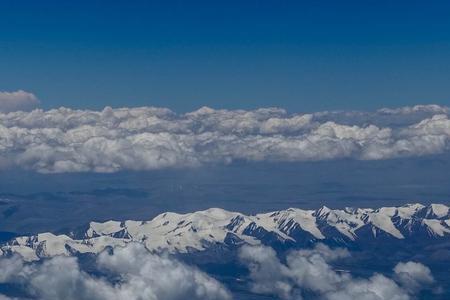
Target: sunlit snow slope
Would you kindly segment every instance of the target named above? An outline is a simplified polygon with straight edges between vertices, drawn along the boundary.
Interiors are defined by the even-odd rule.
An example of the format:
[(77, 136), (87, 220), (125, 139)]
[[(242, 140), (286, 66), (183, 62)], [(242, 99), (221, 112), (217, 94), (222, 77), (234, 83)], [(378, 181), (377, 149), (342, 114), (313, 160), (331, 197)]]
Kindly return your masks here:
[(212, 246), (232, 247), (243, 244), (277, 244), (291, 247), (302, 246), (320, 241), (325, 243), (346, 244), (372, 242), (382, 239), (393, 240), (437, 240), (450, 238), (450, 216), (449, 207), (441, 204), (433, 204), (426, 206), (419, 204), (410, 204), (400, 207), (384, 207), (377, 209), (348, 208), (341, 210), (335, 210), (325, 207), (315, 210), (304, 210), (293, 208), (279, 211), (248, 216), (237, 212), (232, 212), (217, 208), (185, 214), (169, 213), (162, 214), (149, 221), (123, 221), (91, 222), (87, 228), (64, 235), (55, 235), (51, 233), (44, 233), (32, 236), (18, 237), (0, 247), (0, 253), (4, 255), (18, 253), (27, 260), (31, 260), (58, 255), (69, 255), (81, 253), (97, 253), (107, 248), (134, 242), (143, 243), (151, 251), (168, 251), (172, 253), (185, 253), (206, 250)]

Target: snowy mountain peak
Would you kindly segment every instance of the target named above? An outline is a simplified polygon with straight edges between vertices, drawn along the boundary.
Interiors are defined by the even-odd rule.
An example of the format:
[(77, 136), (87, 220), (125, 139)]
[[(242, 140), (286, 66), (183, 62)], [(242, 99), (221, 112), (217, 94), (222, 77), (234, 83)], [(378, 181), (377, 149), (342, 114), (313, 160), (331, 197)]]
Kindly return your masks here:
[(324, 206), (316, 210), (305, 210), (294, 208), (272, 212), (250, 215), (215, 208), (184, 214), (169, 212), (163, 213), (148, 221), (121, 221), (91, 222), (80, 234), (56, 235), (49, 233), (42, 233), (32, 236), (16, 238), (0, 247), (0, 254), (6, 255), (16, 253), (29, 260), (58, 255), (70, 255), (74, 253), (97, 253), (108, 247), (112, 247), (133, 242), (143, 243), (151, 251), (168, 251), (174, 253), (182, 253), (206, 250), (214, 246), (231, 247), (237, 244), (279, 243), (292, 247), (302, 246), (317, 242), (365, 243), (379, 239), (401, 240), (420, 239), (435, 239), (450, 238), (450, 212), (448, 206), (441, 204), (433, 204), (426, 206), (419, 204), (408, 204), (400, 207), (384, 207), (376, 209), (360, 208), (331, 209)]
[(315, 213), (316, 216), (321, 217), (325, 216), (331, 212), (331, 209), (326, 206), (322, 206), (322, 207), (318, 209)]
[(427, 209), (427, 217), (434, 217), (440, 219), (448, 217), (449, 213), (449, 207), (446, 206), (442, 204), (431, 204)]

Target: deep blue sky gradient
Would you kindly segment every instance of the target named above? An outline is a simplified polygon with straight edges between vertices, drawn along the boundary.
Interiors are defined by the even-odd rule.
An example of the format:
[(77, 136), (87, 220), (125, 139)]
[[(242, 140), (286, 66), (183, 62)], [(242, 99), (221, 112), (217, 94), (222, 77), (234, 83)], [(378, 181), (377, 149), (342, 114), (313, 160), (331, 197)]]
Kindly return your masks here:
[(151, 105), (168, 107), (179, 112), (189, 111), (205, 105), (217, 108), (253, 108), (265, 106), (280, 106), (292, 111), (313, 111), (331, 109), (357, 109), (368, 110), (385, 106), (397, 106), (427, 103), (450, 104), (450, 1), (164, 1), (36, 1), (6, 0), (0, 2), (0, 90), (9, 91), (22, 89), (35, 93), (41, 100), (44, 108), (64, 106), (86, 108)]

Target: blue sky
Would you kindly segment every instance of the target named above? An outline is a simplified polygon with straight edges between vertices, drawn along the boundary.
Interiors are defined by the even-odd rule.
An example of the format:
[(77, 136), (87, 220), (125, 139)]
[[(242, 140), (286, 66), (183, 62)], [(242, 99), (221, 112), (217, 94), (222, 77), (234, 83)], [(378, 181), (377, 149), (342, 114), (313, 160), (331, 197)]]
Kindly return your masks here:
[(357, 109), (368, 110), (384, 106), (398, 106), (431, 103), (450, 105), (450, 4), (444, 1), (324, 1), (313, 3), (305, 1), (229, 1), (220, 3), (212, 1), (74, 1), (15, 1), (0, 2), (0, 90), (7, 91), (22, 89), (36, 94), (41, 100), (44, 108), (64, 106), (97, 109), (109, 105), (114, 107), (151, 105), (168, 107), (176, 111), (189, 111), (205, 105), (217, 108), (253, 108), (265, 106), (280, 106), (292, 111), (313, 111), (331, 109)]

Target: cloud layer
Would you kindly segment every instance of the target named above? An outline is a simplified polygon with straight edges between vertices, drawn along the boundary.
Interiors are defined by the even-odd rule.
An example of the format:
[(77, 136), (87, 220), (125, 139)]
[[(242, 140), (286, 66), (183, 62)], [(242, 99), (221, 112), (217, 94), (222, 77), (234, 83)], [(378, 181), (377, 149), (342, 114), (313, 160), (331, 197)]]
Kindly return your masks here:
[[(0, 283), (12, 284), (22, 289), (25, 297), (40, 300), (57, 300), (61, 299), (74, 300), (120, 300), (124, 299), (135, 300), (143, 299), (154, 300), (202, 299), (227, 300), (232, 299), (231, 293), (220, 283), (211, 277), (195, 268), (165, 255), (152, 254), (143, 245), (134, 243), (123, 247), (118, 247), (100, 253), (93, 262), (88, 263), (90, 272), (85, 271), (87, 264), (81, 264), (76, 257), (58, 256), (38, 262), (27, 263), (18, 256), (0, 257)], [(275, 296), (280, 299), (369, 300), (412, 300), (421, 290), (434, 288), (435, 282), (429, 268), (419, 263), (413, 262), (399, 263), (394, 267), (391, 278), (376, 273), (367, 278), (358, 278), (345, 271), (335, 270), (331, 262), (349, 257), (350, 253), (343, 248), (332, 249), (322, 244), (317, 244), (315, 248), (290, 252), (282, 262), (272, 248), (264, 246), (242, 246), (238, 254), (239, 261), (249, 269), (249, 282), (252, 293)], [(0, 294), (0, 300), (11, 300), (7, 296)]]
[(35, 108), (39, 105), (39, 101), (35, 95), (31, 93), (21, 90), (13, 92), (5, 92), (0, 91), (0, 112), (5, 113), (16, 111), (29, 111)]
[(46, 111), (16, 112), (0, 115), (0, 167), (12, 166), (44, 172), (78, 172), (82, 171), (111, 172), (122, 170), (146, 170), (173, 167), (189, 167), (215, 163), (228, 163), (234, 161), (306, 161), (348, 158), (362, 160), (375, 160), (434, 154), (448, 151), (450, 143), (450, 121), (447, 108), (436, 106), (418, 106), (394, 110), (383, 109), (373, 113), (345, 112), (325, 112), (313, 114), (288, 114), (282, 109), (270, 108), (250, 111), (238, 110), (215, 110), (205, 107), (193, 112), (179, 115), (167, 109), (149, 107), (113, 109), (108, 107), (101, 111), (75, 110), (63, 108)]
[(337, 259), (348, 257), (349, 253), (343, 249), (337, 249), (333, 250), (322, 244), (318, 244), (314, 250), (308, 250), (294, 251), (287, 256), (286, 263), (282, 263), (278, 258), (274, 250), (268, 247), (260, 246), (245, 246), (241, 248), (239, 256), (241, 261), (250, 269), (251, 288), (253, 292), (263, 294), (274, 295), (284, 299), (302, 299), (306, 294), (312, 296), (316, 299), (337, 300), (407, 300), (423, 288), (430, 287), (434, 280), (429, 269), (422, 264), (413, 262), (400, 263), (394, 268), (395, 280), (380, 274), (375, 274), (368, 278), (356, 278), (347, 273), (334, 270), (330, 263)]
[[(131, 244), (124, 248), (115, 248), (113, 254), (103, 252), (97, 259), (97, 267), (107, 273), (109, 278), (91, 275), (82, 270), (75, 257), (56, 257), (40, 263), (26, 264), (19, 257), (5, 258), (0, 258), (0, 283), (14, 283), (24, 287), (29, 296), (34, 299), (57, 300), (61, 299), (72, 300), (120, 300), (127, 299), (132, 300), (145, 299), (152, 300), (203, 299), (226, 300), (231, 299), (229, 292), (218, 282), (201, 271), (170, 258), (151, 254), (141, 245)], [(8, 297), (0, 295), (0, 299)]]

